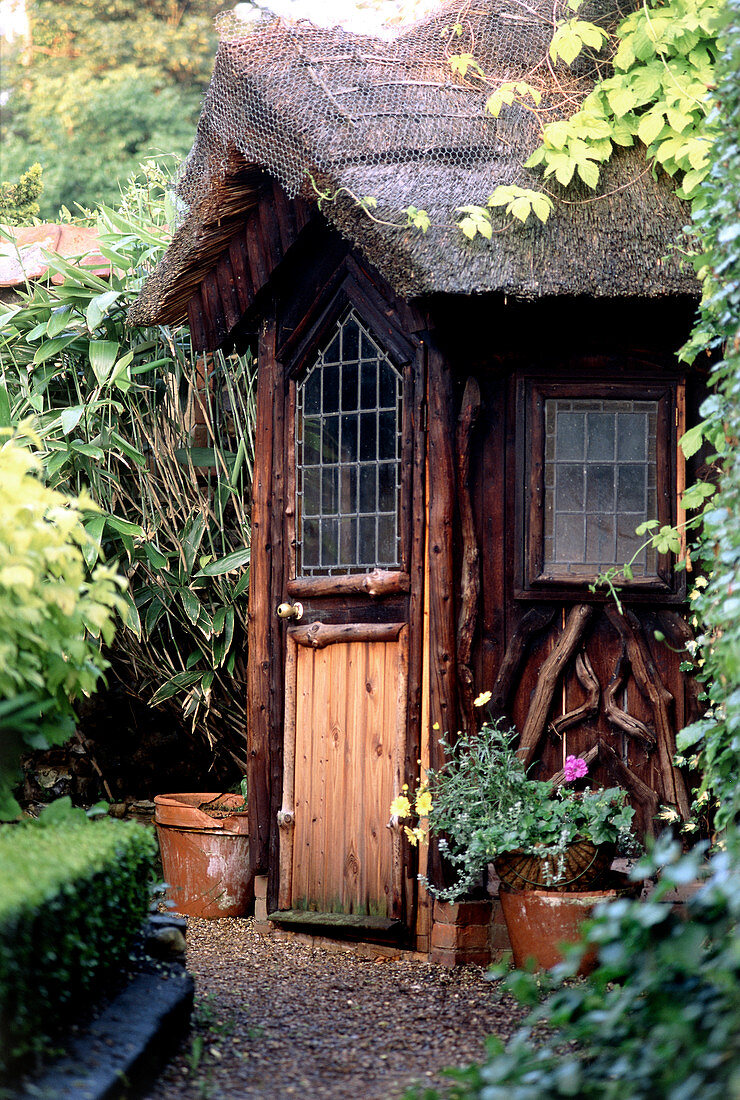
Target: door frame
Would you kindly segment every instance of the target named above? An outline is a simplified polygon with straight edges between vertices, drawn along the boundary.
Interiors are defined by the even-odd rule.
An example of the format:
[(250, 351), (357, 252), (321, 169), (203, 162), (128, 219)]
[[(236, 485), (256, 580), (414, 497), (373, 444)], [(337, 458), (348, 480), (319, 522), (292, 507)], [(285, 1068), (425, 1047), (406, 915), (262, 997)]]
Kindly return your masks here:
[[(305, 582), (295, 578), (295, 486), (292, 456), (295, 382), (329, 328), (349, 305), (353, 307), (383, 349), (387, 351), (403, 378), (401, 570), (327, 578), (338, 586), (356, 590), (346, 595), (352, 607), (365, 609), (359, 620), (374, 617), (370, 607), (387, 605), (389, 619), (392, 605), (405, 601), (408, 630), (408, 666), (403, 764), (393, 765), (400, 776), (410, 779), (417, 775), (421, 744), (421, 702), (424, 583), (426, 405), (426, 350), (420, 335), (424, 330), (424, 319), (391, 292), (380, 276), (363, 269), (351, 255), (343, 258), (320, 294), (306, 282), (304, 317), (292, 332), (282, 333), (280, 301), (262, 323), (259, 338), (256, 459), (253, 498), (252, 571), (250, 588), (249, 691), (250, 837), (255, 837), (251, 861), (255, 872), (268, 872), (268, 911), (279, 908), (280, 834), (277, 815), (290, 810), (283, 800), (284, 758), (292, 732), (284, 729), (287, 679), (294, 675), (295, 651), (290, 629), (283, 629), (274, 611), (287, 594), (296, 597)], [(412, 928), (416, 903), (416, 852), (399, 836), (402, 904), (405, 922)], [(295, 317), (295, 296), (290, 304)]]

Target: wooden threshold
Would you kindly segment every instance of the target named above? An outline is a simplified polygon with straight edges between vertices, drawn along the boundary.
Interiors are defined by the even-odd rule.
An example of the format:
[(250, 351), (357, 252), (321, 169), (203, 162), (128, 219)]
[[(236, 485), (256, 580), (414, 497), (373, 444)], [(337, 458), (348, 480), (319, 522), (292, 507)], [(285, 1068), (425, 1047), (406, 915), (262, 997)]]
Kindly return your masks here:
[(282, 928), (298, 932), (318, 932), (339, 938), (346, 938), (387, 942), (388, 941), (398, 942), (408, 938), (408, 929), (402, 921), (384, 917), (358, 914), (326, 913), (304, 910), (279, 910), (268, 914), (268, 920)]

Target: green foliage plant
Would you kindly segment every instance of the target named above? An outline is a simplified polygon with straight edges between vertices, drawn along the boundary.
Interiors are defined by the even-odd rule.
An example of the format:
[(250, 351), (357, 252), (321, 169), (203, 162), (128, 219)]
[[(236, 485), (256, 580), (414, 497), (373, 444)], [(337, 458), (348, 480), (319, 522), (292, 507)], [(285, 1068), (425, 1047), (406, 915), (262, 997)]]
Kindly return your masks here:
[(10, 438), (0, 448), (0, 710), (0, 819), (12, 818), (20, 811), (12, 795), (21, 752), (65, 741), (73, 731), (73, 701), (93, 692), (108, 663), (101, 654), (101, 644), (112, 642), (115, 615), (123, 610), (122, 579), (112, 568), (99, 563), (90, 575), (84, 558), (91, 541), (82, 519), (95, 508), (84, 492), (76, 497), (54, 491), (40, 481), (41, 461)]
[(43, 189), (41, 164), (35, 163), (27, 171), (22, 173), (17, 183), (0, 182), (0, 224), (12, 226), (30, 225), (40, 212), (39, 199)]
[(128, 579), (127, 605), (112, 660), (122, 685), (137, 698), (176, 710), (226, 763), (235, 760), (244, 772), (245, 643), (250, 535), (249, 510), (254, 433), (254, 367), (250, 356), (213, 355), (207, 362), (193, 353), (187, 327), (126, 328), (126, 311), (169, 240), (168, 220), (172, 215), (166, 177), (157, 166), (148, 165), (144, 181), (130, 184), (120, 210), (98, 210), (99, 247), (112, 267), (106, 280), (64, 259), (51, 258), (51, 270), (62, 278), (61, 286), (35, 282), (14, 306), (0, 306), (0, 407), (11, 424), (33, 423), (48, 484), (68, 495), (86, 490), (98, 506), (83, 518), (89, 539), (85, 552), (89, 568), (102, 556)]
[[(461, 732), (454, 744), (442, 738), (447, 760), (441, 770), (428, 772), (426, 786), (412, 798), (404, 794), (392, 804), (391, 811), (402, 819), (412, 817), (412, 801), (418, 814), (427, 816), (429, 832), (439, 837), (439, 845), (456, 874), (454, 885), (433, 892), (447, 901), (458, 899), (476, 887), (488, 864), (505, 852), (518, 851), (543, 857), (553, 885), (564, 878), (564, 856), (569, 845), (577, 840), (588, 840), (597, 845), (611, 843), (634, 848), (631, 825), (634, 812), (621, 788), (577, 790), (568, 779), (554, 790), (552, 782), (529, 779), (515, 748), (517, 734), (497, 720), (484, 722), (476, 737)], [(406, 834), (413, 843), (421, 838), (416, 830), (406, 825)], [(577, 775), (586, 775), (587, 767), (581, 759), (575, 758), (581, 766), (574, 769)]]
[[(719, 853), (705, 869), (701, 848), (682, 856), (679, 844), (666, 836), (633, 871), (635, 879), (663, 870), (657, 888), (648, 902), (621, 899), (597, 908), (584, 940), (598, 949), (600, 962), (588, 981), (570, 982), (584, 948), (576, 947), (548, 981), (554, 989), (505, 1046), (497, 1038), (488, 1039), (488, 1057), (467, 1069), (446, 1071), (454, 1082), (441, 1093), (433, 1089), (408, 1093), (407, 1100), (540, 1100), (544, 1097), (576, 1097), (583, 1100), (726, 1100), (740, 1096), (740, 964), (737, 951), (740, 917), (740, 883), (728, 853)], [(526, 1003), (537, 1005), (543, 979), (516, 971), (504, 985)], [(669, 900), (671, 892), (706, 874), (705, 882), (687, 905), (687, 915), (677, 913)]]
[[(94, 822), (69, 816), (63, 821), (56, 803), (33, 825), (0, 827), (0, 1078), (48, 1049), (73, 1012), (83, 1008), (126, 964), (131, 944), (148, 911), (150, 898), (147, 886), (155, 872), (156, 842), (150, 830), (140, 825), (106, 819)], [(52, 811), (53, 824), (44, 818)]]

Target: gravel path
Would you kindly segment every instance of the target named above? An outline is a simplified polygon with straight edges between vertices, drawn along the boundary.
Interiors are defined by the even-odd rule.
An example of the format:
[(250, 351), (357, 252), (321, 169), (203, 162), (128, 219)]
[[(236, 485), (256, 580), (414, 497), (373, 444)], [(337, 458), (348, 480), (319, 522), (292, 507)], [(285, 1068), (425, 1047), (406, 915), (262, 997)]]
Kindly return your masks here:
[(323, 1100), (399, 1100), (410, 1083), (441, 1084), (440, 1069), (447, 1065), (463, 1065), (482, 1056), (485, 1036), (493, 1032), (505, 1039), (516, 1027), (524, 1012), (510, 997), (501, 998), (481, 967), (464, 967), (451, 971), (411, 959), (392, 960), (373, 953), (369, 958), (256, 934), (252, 919), (226, 919), (213, 922), (190, 918), (187, 964), (196, 981), (196, 1009), (193, 1029), (147, 1099), (281, 1100), (291, 1096)]

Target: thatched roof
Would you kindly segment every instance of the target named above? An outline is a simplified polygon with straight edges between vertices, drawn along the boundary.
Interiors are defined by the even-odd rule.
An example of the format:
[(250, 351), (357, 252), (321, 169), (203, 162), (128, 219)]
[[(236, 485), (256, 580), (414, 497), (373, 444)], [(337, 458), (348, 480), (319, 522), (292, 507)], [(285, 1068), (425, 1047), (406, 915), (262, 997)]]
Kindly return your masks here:
[[(288, 194), (316, 198), (316, 188), (339, 195), (321, 204), (322, 215), (354, 243), (404, 297), (441, 292), (458, 294), (497, 292), (526, 297), (546, 295), (659, 296), (697, 291), (693, 276), (665, 258), (689, 216), (667, 177), (655, 178), (639, 150), (620, 150), (603, 173), (598, 191), (544, 185), (559, 200), (546, 225), (513, 223), (502, 211), (494, 211), (494, 239), (467, 241), (457, 227), (459, 206), (484, 202), (499, 183), (542, 189), (542, 175), (522, 166), (538, 142), (542, 123), (573, 114), (607, 63), (596, 56), (553, 67), (547, 55), (555, 18), (565, 13), (563, 1), (533, 0), (457, 0), (392, 41), (275, 20), (249, 34), (232, 18), (222, 23), (220, 47), (194, 145), (178, 187), (189, 210), (163, 262), (132, 309), (131, 321), (172, 320), (182, 313), (187, 294), (210, 268), (247, 209), (257, 201), (260, 170), (279, 182)], [(486, 99), (500, 83), (523, 79), (539, 90), (543, 97), (535, 112), (517, 104), (503, 108), (498, 120), (485, 112)], [(620, 15), (615, 0), (587, 0), (578, 15), (611, 28)], [(404, 210), (411, 205), (429, 212), (433, 224), (426, 234), (407, 227)], [(474, 55), (486, 78), (454, 72), (449, 56)], [(370, 218), (354, 199), (367, 196), (378, 200)]]

